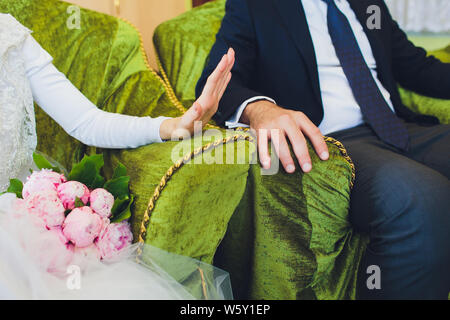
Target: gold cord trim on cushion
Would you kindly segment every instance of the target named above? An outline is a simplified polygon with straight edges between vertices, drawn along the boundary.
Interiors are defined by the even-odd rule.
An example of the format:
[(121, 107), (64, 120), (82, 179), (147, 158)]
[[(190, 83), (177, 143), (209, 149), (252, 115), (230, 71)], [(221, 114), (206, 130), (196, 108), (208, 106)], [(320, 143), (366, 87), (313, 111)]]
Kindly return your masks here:
[[(145, 64), (147, 68), (150, 72), (157, 77), (157, 78), (161, 83), (165, 89), (169, 99), (174, 106), (183, 114), (187, 111), (184, 107), (178, 100), (175, 96), (173, 90), (170, 86), (167, 86), (167, 84), (154, 69), (150, 66), (143, 42), (143, 38), (141, 33), (137, 27), (132, 23), (126, 19), (121, 17), (117, 18), (128, 24), (133, 28), (134, 28), (138, 35), (140, 43), (140, 47), (141, 53), (144, 59)], [(159, 58), (157, 58), (158, 62)]]
[(350, 188), (353, 189), (356, 176), (356, 171), (355, 166), (347, 151), (345, 147), (342, 143), (335, 139), (331, 137), (324, 136), (325, 141), (330, 143), (334, 145), (338, 148), (341, 153), (342, 157), (348, 162), (351, 168), (352, 173), (351, 174)]
[(214, 141), (192, 151), (191, 153), (187, 154), (182, 158), (178, 160), (175, 164), (170, 167), (166, 173), (162, 178), (159, 185), (156, 188), (153, 195), (150, 199), (142, 221), (140, 231), (139, 229), (138, 243), (144, 243), (146, 238), (148, 225), (150, 221), (150, 216), (155, 207), (156, 202), (159, 198), (167, 183), (176, 172), (187, 163), (197, 156), (220, 146), (225, 145), (231, 142), (236, 142), (242, 140), (254, 142), (254, 138), (252, 136), (240, 134), (236, 134), (236, 135)]
[[(187, 163), (197, 156), (215, 148), (219, 146), (227, 144), (231, 142), (236, 142), (240, 140), (245, 140), (250, 142), (254, 142), (254, 138), (248, 135), (236, 134), (236, 135), (225, 138), (221, 140), (220, 139), (194, 150), (180, 159), (173, 165), (171, 166), (161, 180), (159, 184), (156, 188), (153, 195), (150, 199), (141, 224), (139, 232), (138, 241), (140, 243), (144, 243), (146, 238), (148, 226), (150, 220), (150, 216), (154, 209), (157, 201), (167, 184), (167, 183), (176, 172)], [(324, 137), (325, 141), (334, 145), (338, 148), (342, 156), (350, 165), (352, 173), (351, 174), (350, 188), (352, 189), (354, 185), (355, 176), (355, 166), (342, 143), (331, 137)], [(245, 132), (250, 130), (247, 128), (238, 128), (237, 130)]]
[(182, 108), (184, 111), (183, 113), (187, 111), (187, 110), (178, 99), (171, 85), (167, 75), (162, 66), (158, 53), (155, 48), (155, 50), (154, 51), (158, 68), (164, 82), (165, 82), (165, 86), (168, 94), (170, 98), (174, 100), (178, 106)]
[(143, 243), (145, 242), (146, 235), (149, 221), (150, 221), (150, 215), (154, 208), (157, 200), (158, 200), (164, 188), (166, 187), (167, 183), (176, 172), (187, 163), (197, 156), (222, 145), (227, 144), (231, 142), (236, 142), (241, 140), (245, 140), (250, 142), (254, 142), (253, 136), (238, 134), (236, 135), (214, 141), (192, 151), (191, 153), (187, 154), (182, 158), (178, 160), (175, 164), (170, 167), (166, 173), (162, 178), (159, 185), (156, 188), (153, 195), (150, 199), (149, 203), (145, 212), (141, 227), (139, 231), (139, 235), (138, 242)]

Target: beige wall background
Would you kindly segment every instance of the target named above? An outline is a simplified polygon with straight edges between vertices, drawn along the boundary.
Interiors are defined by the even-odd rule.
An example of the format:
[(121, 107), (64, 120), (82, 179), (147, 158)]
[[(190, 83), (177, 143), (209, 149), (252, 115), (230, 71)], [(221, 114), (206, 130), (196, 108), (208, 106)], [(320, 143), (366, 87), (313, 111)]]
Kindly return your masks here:
[(82, 7), (112, 15), (119, 16), (128, 20), (134, 24), (140, 31), (143, 37), (144, 44), (149, 60), (151, 66), (155, 69), (157, 68), (156, 64), (153, 44), (152, 39), (153, 33), (156, 27), (163, 22), (177, 16), (190, 9), (190, 1), (184, 0), (63, 0), (81, 6)]

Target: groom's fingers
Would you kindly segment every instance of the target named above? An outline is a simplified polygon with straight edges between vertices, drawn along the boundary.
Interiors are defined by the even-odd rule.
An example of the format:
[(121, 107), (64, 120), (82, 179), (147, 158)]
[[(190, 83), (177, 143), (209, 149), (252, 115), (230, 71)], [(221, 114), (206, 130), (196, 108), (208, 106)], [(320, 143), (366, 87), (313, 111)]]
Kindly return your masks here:
[(290, 150), (283, 130), (271, 130), (271, 139), (274, 146), (276, 152), (284, 168), (287, 173), (292, 173), (295, 171), (295, 167), (294, 162), (291, 156)]
[(259, 157), (261, 164), (264, 169), (269, 169), (271, 165), (271, 159), (268, 150), (268, 137), (269, 139), (268, 130), (266, 129), (260, 129), (257, 131), (258, 151)]
[(310, 140), (317, 154), (321, 160), (329, 160), (329, 151), (327, 145), (321, 132), (317, 126), (316, 127), (309, 118), (303, 114), (300, 113), (296, 116), (301, 118), (298, 122), (300, 129)]
[(305, 173), (310, 172), (312, 168), (311, 160), (305, 138), (301, 131), (295, 126), (286, 126), (285, 130), (291, 143), (292, 147), (300, 166)]

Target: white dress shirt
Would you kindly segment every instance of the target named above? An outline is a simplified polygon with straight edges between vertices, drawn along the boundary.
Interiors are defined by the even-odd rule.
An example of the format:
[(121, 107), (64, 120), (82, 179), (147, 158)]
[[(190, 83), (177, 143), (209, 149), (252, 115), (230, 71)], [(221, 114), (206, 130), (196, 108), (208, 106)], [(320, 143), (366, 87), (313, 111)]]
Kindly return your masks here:
[[(349, 83), (341, 66), (328, 31), (327, 18), (327, 5), (324, 1), (318, 0), (299, 0), (302, 4), (306, 14), (308, 24), (314, 47), (318, 67), (319, 81), (324, 111), (324, 117), (319, 128), (324, 135), (358, 126), (364, 122), (361, 110), (354, 96)], [(346, 0), (334, 0), (337, 6), (348, 19), (365, 60), (370, 69), (375, 80), (381, 92), (391, 109), (395, 112), (391, 101), (389, 92), (385, 89), (377, 77), (376, 62), (368, 39), (362, 27), (355, 14)], [(274, 100), (267, 97), (256, 97), (245, 102), (240, 106), (235, 114), (225, 124), (231, 128), (245, 125), (238, 122), (247, 105), (255, 100), (263, 98), (272, 101)]]
[(27, 75), (34, 99), (42, 109), (60, 125), (71, 136), (87, 145), (105, 148), (134, 148), (156, 142), (162, 142), (159, 132), (161, 123), (168, 118), (164, 117), (155, 118), (147, 117), (136, 117), (106, 112), (99, 109), (80, 92), (52, 63), (52, 58), (36, 41), (30, 34), (25, 41), (22, 50)]

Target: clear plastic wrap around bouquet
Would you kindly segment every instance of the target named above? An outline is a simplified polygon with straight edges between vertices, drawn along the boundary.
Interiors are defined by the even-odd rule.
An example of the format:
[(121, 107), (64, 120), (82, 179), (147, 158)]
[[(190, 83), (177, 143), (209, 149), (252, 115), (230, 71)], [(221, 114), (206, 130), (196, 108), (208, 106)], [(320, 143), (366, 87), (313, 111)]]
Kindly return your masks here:
[(152, 246), (132, 243), (133, 237), (128, 220), (131, 216), (131, 208), (134, 198), (129, 189), (129, 179), (126, 168), (120, 163), (115, 170), (112, 179), (106, 181), (100, 173), (104, 163), (102, 155), (86, 156), (69, 173), (41, 154), (35, 154), (34, 159), (37, 169), (30, 174), (23, 183), (17, 179), (12, 180), (6, 193), (0, 196), (0, 298), (13, 299), (206, 299), (232, 299), (231, 287), (227, 273), (197, 260), (169, 253)]

